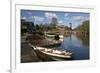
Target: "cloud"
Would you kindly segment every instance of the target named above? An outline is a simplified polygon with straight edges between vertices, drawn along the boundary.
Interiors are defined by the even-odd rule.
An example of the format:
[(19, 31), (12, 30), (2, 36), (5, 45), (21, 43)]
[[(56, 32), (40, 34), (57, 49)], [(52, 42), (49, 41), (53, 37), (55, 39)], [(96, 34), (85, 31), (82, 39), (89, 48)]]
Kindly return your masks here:
[(69, 16), (69, 14), (67, 13), (65, 13), (65, 17)]
[(32, 15), (32, 12), (29, 11), (25, 12), (29, 15)]
[(46, 12), (45, 15), (46, 18), (50, 19), (54, 17), (57, 18), (57, 15), (54, 13), (50, 12)]
[(75, 20), (80, 20), (84, 19), (84, 16), (73, 16), (72, 19)]
[(60, 24), (62, 24), (64, 22), (61, 20), (57, 22)]
[(69, 13), (65, 13), (64, 15), (64, 19), (67, 20), (69, 19)]
[(89, 19), (89, 17), (83, 16), (73, 16), (72, 18), (73, 20), (84, 21)]
[(20, 18), (26, 20), (28, 18), (25, 17)]
[(37, 16), (33, 16), (30, 18), (32, 18), (36, 21), (40, 21), (40, 22), (44, 21), (44, 17)]

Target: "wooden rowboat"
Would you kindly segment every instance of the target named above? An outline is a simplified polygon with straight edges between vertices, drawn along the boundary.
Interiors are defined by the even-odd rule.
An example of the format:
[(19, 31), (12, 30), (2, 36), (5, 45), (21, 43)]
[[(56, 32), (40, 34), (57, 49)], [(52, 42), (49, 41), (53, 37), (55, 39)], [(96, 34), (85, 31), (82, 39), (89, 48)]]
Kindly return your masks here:
[(65, 50), (60, 50), (52, 48), (48, 48), (40, 47), (35, 47), (31, 44), (29, 45), (35, 50), (41, 53), (53, 58), (58, 59), (71, 59), (72, 57), (72, 53)]

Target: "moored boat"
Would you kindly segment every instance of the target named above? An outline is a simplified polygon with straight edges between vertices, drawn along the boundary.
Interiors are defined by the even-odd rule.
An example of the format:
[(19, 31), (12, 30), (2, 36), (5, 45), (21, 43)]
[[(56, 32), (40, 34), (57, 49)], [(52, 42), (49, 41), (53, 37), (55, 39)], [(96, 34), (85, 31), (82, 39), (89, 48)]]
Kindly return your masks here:
[(64, 36), (56, 33), (47, 33), (44, 35), (48, 38), (55, 40), (55, 36), (58, 35), (59, 37), (59, 41), (63, 42), (64, 38)]
[(57, 60), (62, 59), (71, 59), (72, 57), (72, 53), (65, 50), (59, 50), (54, 48), (50, 48), (38, 47), (34, 47), (31, 43), (30, 46), (35, 50), (39, 52), (37, 53), (41, 53), (50, 57), (52, 57), (52, 58)]

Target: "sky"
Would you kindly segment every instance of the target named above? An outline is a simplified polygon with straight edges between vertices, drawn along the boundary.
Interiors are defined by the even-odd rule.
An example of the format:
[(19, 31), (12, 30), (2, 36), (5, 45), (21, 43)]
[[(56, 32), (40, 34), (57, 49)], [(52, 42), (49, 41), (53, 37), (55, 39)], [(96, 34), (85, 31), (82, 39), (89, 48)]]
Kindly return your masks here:
[(71, 26), (68, 24), (72, 23), (72, 28), (76, 28), (77, 26), (81, 25), (83, 21), (89, 20), (90, 16), (90, 14), (89, 13), (77, 12), (67, 12), (53, 11), (46, 11), (32, 10), (21, 10), (21, 19), (24, 19), (28, 21), (34, 22), (34, 24), (42, 24), (40, 23), (44, 24), (48, 24), (51, 23), (51, 19), (54, 17), (57, 18), (58, 24), (57, 25)]

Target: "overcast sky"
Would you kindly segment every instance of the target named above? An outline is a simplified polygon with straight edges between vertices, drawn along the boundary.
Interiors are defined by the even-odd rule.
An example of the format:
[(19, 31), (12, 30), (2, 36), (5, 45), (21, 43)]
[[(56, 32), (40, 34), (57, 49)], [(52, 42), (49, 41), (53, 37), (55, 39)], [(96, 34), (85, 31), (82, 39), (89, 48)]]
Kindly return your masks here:
[(58, 25), (62, 25), (69, 26), (69, 23), (72, 23), (72, 28), (74, 28), (78, 26), (79, 24), (80, 26), (82, 22), (86, 20), (89, 20), (90, 15), (89, 14), (89, 13), (75, 12), (64, 12), (50, 11), (44, 11), (30, 10), (21, 10), (21, 19), (23, 19), (34, 22), (36, 24), (41, 24), (39, 23), (45, 24), (46, 23), (47, 24), (51, 22), (52, 17), (58, 18), (57, 19), (58, 21)]

